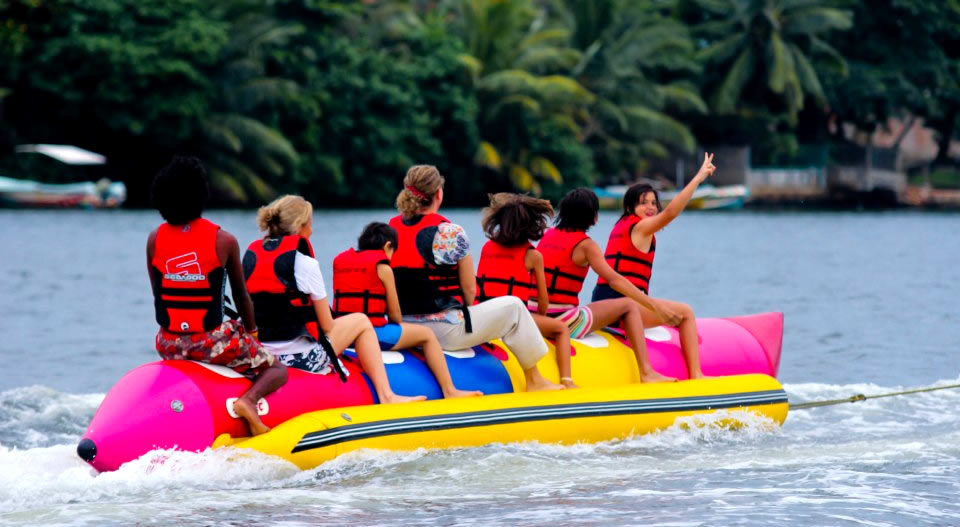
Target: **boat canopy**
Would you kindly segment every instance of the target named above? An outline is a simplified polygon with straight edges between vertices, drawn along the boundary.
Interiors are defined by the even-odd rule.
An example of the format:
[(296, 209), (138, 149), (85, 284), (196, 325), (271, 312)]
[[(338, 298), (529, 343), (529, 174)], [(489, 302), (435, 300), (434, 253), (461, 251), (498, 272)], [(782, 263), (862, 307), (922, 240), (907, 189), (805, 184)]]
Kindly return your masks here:
[(18, 145), (14, 150), (18, 153), (38, 153), (48, 156), (66, 164), (75, 165), (102, 165), (106, 163), (106, 157), (102, 155), (70, 145), (34, 144), (29, 144), (25, 145)]

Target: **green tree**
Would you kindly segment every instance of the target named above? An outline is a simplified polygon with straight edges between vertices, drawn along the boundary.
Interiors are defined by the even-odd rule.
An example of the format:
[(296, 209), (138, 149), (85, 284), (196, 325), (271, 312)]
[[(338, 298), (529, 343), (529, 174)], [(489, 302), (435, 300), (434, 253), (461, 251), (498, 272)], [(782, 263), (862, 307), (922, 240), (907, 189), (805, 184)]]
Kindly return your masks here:
[(224, 198), (241, 203), (267, 201), (275, 195), (274, 186), (293, 179), (299, 158), (294, 146), (281, 131), (268, 124), (274, 110), (296, 96), (299, 87), (291, 79), (267, 75), (265, 58), (271, 50), (284, 46), (295, 36), (302, 34), (304, 30), (301, 24), (282, 23), (270, 14), (249, 7), (233, 15), (228, 39), (220, 54), (218, 65), (212, 76), (216, 91), (211, 110), (200, 122), (200, 130), (206, 141), (202, 156), (208, 165), (212, 183)]
[(833, 32), (852, 28), (853, 18), (851, 12), (833, 7), (828, 0), (695, 0), (684, 7), (687, 19), (696, 23), (696, 34), (706, 44), (698, 53), (705, 66), (704, 86), (710, 91), (709, 100), (713, 109), (719, 114), (783, 114), (790, 125), (794, 125), (807, 97), (822, 107), (828, 103), (821, 84), (821, 70), (825, 67), (845, 71), (846, 65), (842, 57), (824, 38)]
[(541, 148), (534, 148), (535, 129), (543, 122), (557, 133), (582, 140), (587, 107), (595, 97), (568, 73), (583, 57), (579, 51), (569, 46), (570, 31), (550, 22), (549, 13), (529, 0), (456, 0), (447, 2), (443, 12), (452, 14), (452, 28), (465, 42), (466, 52), (460, 58), (472, 75), (480, 107), (477, 121), (481, 139), (475, 158), (477, 163), (505, 175), (512, 187), (525, 191), (542, 192), (541, 182), (550, 181), (558, 185), (564, 182), (565, 170)]
[(696, 143), (693, 133), (677, 117), (686, 113), (705, 114), (708, 110), (694, 82), (702, 69), (694, 57), (694, 43), (685, 25), (672, 17), (671, 11), (676, 3), (647, 0), (564, 0), (566, 22), (573, 30), (572, 44), (582, 52), (582, 58), (572, 71), (577, 79), (597, 97), (590, 107), (585, 133), (588, 144), (592, 146), (598, 167), (605, 173), (634, 172), (647, 156), (665, 156), (669, 148), (691, 153)]
[(464, 50), (457, 39), (444, 32), (439, 24), (420, 24), (401, 34), (387, 34), (372, 19), (373, 11), (356, 9), (351, 2), (304, 3), (293, 1), (281, 5), (280, 17), (301, 22), (308, 29), (285, 48), (272, 53), (270, 67), (284, 77), (294, 80), (302, 88), (293, 105), (283, 110), (277, 125), (287, 132), (302, 157), (295, 183), (297, 189), (319, 204), (337, 206), (391, 206), (407, 167), (417, 163), (436, 164), (447, 177), (452, 202), (462, 202), (481, 192), (476, 178), (468, 177), (477, 143), (476, 121), (476, 100), (457, 58)]
[(850, 66), (850, 76), (828, 75), (824, 80), (824, 87), (830, 101), (831, 110), (839, 121), (853, 124), (860, 130), (872, 132), (879, 126), (884, 126), (890, 117), (919, 117), (937, 131), (940, 145), (937, 162), (946, 162), (949, 141), (955, 136), (960, 110), (960, 1), (929, 2), (918, 0), (876, 0), (868, 4), (845, 2), (855, 15), (858, 31), (831, 35), (831, 44), (845, 56)]

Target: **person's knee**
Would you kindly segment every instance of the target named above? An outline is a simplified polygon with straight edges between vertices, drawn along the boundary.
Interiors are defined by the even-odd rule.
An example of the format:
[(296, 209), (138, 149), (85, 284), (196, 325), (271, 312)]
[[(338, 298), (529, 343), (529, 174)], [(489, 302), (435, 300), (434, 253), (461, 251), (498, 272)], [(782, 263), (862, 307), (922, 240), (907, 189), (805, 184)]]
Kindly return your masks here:
[(373, 325), (369, 319), (365, 314), (359, 313), (352, 313), (346, 316), (349, 317), (351, 325), (360, 329), (361, 330), (373, 329)]
[(694, 312), (692, 308), (689, 304), (681, 303), (679, 307), (681, 311), (685, 318), (694, 318)]

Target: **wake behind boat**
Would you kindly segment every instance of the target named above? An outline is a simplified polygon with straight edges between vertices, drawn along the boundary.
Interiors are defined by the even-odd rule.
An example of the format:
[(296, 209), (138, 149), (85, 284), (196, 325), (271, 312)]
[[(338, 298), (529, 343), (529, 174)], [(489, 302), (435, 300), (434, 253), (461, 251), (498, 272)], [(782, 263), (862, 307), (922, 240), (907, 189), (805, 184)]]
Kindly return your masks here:
[[(261, 419), (274, 430), (249, 440), (245, 422), (231, 414), (232, 402), (249, 387), (249, 381), (230, 369), (187, 361), (162, 361), (143, 365), (124, 376), (106, 395), (78, 447), (78, 454), (99, 471), (112, 471), (154, 449), (200, 450), (229, 445), (253, 449), (288, 459), (305, 469), (357, 448), (405, 449), (468, 446), (526, 440), (566, 443), (612, 439), (667, 428), (681, 417), (740, 407), (782, 423), (786, 418), (787, 398), (775, 377), (778, 371), (783, 325), (782, 313), (698, 320), (703, 371), (723, 378), (660, 384), (640, 384), (633, 351), (611, 332), (599, 331), (573, 343), (575, 354), (571, 359), (579, 389), (557, 392), (526, 393), (522, 368), (499, 342), (445, 355), (456, 385), (488, 394), (483, 397), (442, 400), (439, 386), (419, 355), (413, 352), (383, 352), (389, 378), (397, 394), (427, 394), (431, 401), (398, 405), (377, 405), (369, 382), (355, 362), (346, 361), (347, 382), (342, 384), (336, 375), (319, 375), (291, 369), (288, 383), (259, 402)], [(658, 326), (645, 332), (652, 365), (661, 373), (684, 379), (688, 376), (676, 330)], [(557, 380), (558, 372), (553, 353), (548, 353), (538, 365), (546, 377)]]

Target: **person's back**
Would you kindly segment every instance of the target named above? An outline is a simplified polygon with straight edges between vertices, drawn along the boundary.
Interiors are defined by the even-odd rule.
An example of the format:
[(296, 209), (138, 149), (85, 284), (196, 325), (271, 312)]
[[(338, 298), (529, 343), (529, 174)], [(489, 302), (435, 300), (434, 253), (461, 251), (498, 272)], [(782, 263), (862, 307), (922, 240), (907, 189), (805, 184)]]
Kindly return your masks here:
[(525, 257), (528, 251), (536, 250), (529, 241), (513, 246), (503, 245), (493, 240), (488, 240), (482, 248), (477, 273), (477, 298), (479, 302), (502, 296), (516, 296), (526, 303), (534, 296), (536, 288), (531, 271), (524, 264)]
[(334, 260), (333, 267), (334, 299), (333, 303), (335, 316), (348, 316), (355, 313), (364, 314), (373, 326), (381, 350), (398, 350), (415, 347), (422, 349), (428, 366), (436, 378), (445, 398), (483, 395), (478, 391), (456, 389), (449, 371), (442, 347), (431, 330), (422, 326), (404, 322), (397, 291), (397, 282), (390, 264), (398, 244), (398, 235), (395, 229), (384, 223), (374, 222), (366, 226), (357, 241), (357, 249), (350, 248), (340, 253)]
[[(256, 341), (257, 328), (250, 299), (244, 286), (239, 259), (239, 247), (235, 238), (215, 224), (201, 217), (203, 206), (208, 194), (205, 169), (197, 158), (175, 157), (155, 178), (152, 190), (152, 201), (166, 222), (150, 233), (147, 244), (147, 265), (155, 300), (155, 315), (160, 328), (156, 338), (156, 348), (163, 360), (194, 360), (228, 367), (252, 379), (254, 385), (233, 404), (235, 412), (247, 421), (254, 436), (269, 430), (261, 421), (256, 410), (258, 400), (286, 383), (286, 370)], [(234, 298), (243, 322), (236, 320), (223, 321), (223, 308), (225, 277), (229, 279)]]
[(579, 266), (572, 259), (573, 252), (580, 243), (589, 238), (584, 231), (563, 229), (555, 227), (547, 230), (536, 248), (543, 256), (550, 304), (573, 306), (579, 305), (579, 294), (589, 270), (589, 266)]
[(541, 335), (554, 341), (560, 381), (567, 388), (577, 387), (572, 378), (570, 360), (571, 353), (569, 328), (565, 322), (548, 316), (549, 304), (548, 288), (543, 256), (530, 242), (542, 239), (547, 229), (548, 218), (553, 215), (553, 208), (549, 201), (525, 195), (508, 193), (499, 193), (490, 196), (490, 205), (484, 209), (482, 223), (484, 231), (489, 239), (482, 250), (477, 279), (479, 295), (482, 301), (504, 296), (513, 296), (519, 298), (527, 308)]

